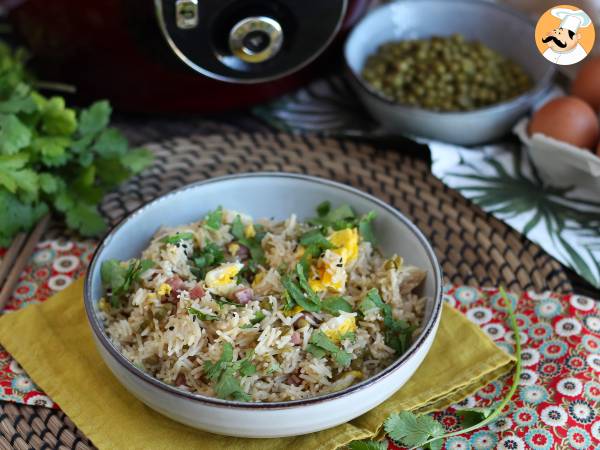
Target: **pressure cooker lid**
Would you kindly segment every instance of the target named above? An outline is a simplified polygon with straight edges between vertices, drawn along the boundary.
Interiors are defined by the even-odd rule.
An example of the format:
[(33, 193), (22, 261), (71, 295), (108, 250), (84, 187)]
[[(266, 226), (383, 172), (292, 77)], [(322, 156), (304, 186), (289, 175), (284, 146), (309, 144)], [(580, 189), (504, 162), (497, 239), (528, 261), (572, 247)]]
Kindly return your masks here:
[(168, 43), (177, 56), (186, 64), (203, 75), (219, 80), (240, 83), (252, 83), (268, 81), (294, 72), (316, 58), (329, 44), (341, 26), (348, 0), (154, 0), (160, 27)]

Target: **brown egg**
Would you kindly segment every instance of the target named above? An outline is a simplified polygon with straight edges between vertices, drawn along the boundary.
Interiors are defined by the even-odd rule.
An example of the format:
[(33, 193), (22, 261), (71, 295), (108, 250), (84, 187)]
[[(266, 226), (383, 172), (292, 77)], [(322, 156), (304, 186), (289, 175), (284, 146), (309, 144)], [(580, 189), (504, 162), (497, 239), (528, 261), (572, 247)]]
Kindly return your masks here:
[(556, 98), (550, 101), (537, 111), (533, 115), (529, 125), (529, 135), (540, 133), (575, 146), (592, 150), (596, 147), (600, 136), (600, 128), (598, 116), (587, 103), (577, 97), (566, 96)]
[(571, 91), (572, 95), (580, 98), (588, 103), (595, 111), (600, 112), (600, 56), (597, 56), (586, 61), (580, 70), (572, 84)]

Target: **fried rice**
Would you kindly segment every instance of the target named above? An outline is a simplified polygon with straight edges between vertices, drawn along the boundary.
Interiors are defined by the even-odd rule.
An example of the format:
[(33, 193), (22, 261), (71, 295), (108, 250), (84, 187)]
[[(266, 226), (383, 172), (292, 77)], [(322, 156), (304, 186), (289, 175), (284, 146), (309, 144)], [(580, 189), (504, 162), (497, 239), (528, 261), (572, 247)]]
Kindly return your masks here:
[(426, 300), (415, 292), (426, 276), (425, 270), (404, 264), (401, 255), (383, 256), (376, 245), (376, 237), (372, 229), (373, 213), (358, 218), (346, 205), (333, 209), (325, 202), (313, 220), (302, 222), (294, 215), (282, 221), (267, 219), (255, 220), (246, 214), (219, 208), (197, 222), (173, 228), (160, 228), (139, 258), (123, 261), (110, 260), (103, 263), (101, 273), (106, 292), (98, 306), (108, 336), (123, 355), (140, 369), (162, 381), (189, 392), (231, 400), (266, 402), (296, 400), (340, 390), (371, 376), (388, 366), (404, 351), (420, 330)]

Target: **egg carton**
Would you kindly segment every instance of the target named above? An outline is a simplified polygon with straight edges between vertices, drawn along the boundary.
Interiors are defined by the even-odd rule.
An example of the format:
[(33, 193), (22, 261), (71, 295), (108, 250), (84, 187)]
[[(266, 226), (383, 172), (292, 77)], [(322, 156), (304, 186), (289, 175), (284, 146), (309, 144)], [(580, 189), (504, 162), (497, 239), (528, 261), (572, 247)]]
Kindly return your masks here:
[(514, 126), (513, 131), (520, 139), (527, 150), (533, 164), (542, 180), (553, 186), (560, 187), (568, 187), (573, 186), (600, 191), (600, 158), (589, 151), (538, 133), (529, 136), (528, 130), (529, 118), (523, 118)]

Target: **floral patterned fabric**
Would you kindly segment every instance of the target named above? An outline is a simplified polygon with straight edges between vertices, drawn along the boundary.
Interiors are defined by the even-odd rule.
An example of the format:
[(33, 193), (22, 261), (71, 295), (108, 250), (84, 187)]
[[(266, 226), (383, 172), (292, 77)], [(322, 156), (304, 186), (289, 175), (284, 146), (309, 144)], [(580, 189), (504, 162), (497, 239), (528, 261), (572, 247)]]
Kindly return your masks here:
[[(537, 294), (529, 292), (518, 297), (512, 293), (510, 297), (516, 310), (522, 345), (523, 369), (519, 389), (506, 409), (503, 417), (473, 433), (452, 438), (446, 442), (445, 448), (449, 450), (525, 449), (546, 450), (558, 448), (573, 449), (600, 449), (600, 309), (597, 303), (587, 297), (549, 293)], [(40, 243), (30, 263), (22, 275), (14, 295), (4, 311), (10, 311), (44, 300), (82, 274), (90, 260), (94, 245), (90, 243), (63, 242), (54, 241)], [(500, 347), (509, 352), (514, 352), (514, 336), (508, 325), (506, 304), (495, 289), (476, 289), (471, 287), (446, 285), (444, 299), (482, 328)], [(41, 392), (8, 353), (0, 349), (0, 400), (57, 407), (50, 399)], [(455, 407), (490, 406), (501, 399), (509, 388), (510, 377), (491, 383)], [(458, 429), (462, 426), (454, 408), (434, 414), (449, 431)], [(390, 443), (391, 450), (401, 448)]]

